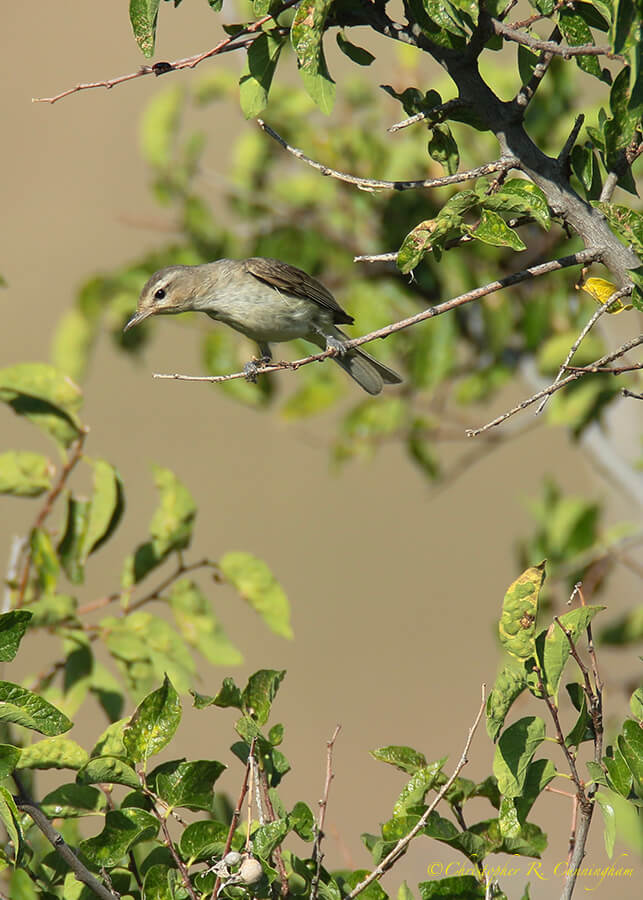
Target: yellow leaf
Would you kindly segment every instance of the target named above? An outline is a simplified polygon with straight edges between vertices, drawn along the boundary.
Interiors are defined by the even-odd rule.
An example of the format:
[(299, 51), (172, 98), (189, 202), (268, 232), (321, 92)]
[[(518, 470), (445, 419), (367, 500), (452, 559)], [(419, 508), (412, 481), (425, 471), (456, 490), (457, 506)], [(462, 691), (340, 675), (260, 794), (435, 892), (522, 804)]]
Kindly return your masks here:
[[(599, 303), (603, 305), (607, 303), (612, 295), (617, 292), (618, 288), (613, 283), (601, 278), (593, 277), (587, 279), (581, 286), (583, 290), (591, 296)], [(625, 305), (619, 300), (614, 303), (608, 311), (609, 314), (614, 314), (632, 308), (632, 304)]]

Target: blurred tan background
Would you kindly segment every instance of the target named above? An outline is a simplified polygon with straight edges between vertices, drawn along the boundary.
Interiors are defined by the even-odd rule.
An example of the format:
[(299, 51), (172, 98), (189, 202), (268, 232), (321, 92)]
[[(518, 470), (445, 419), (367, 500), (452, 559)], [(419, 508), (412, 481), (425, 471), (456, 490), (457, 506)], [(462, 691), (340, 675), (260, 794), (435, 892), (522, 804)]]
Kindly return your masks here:
[[(275, 639), (227, 589), (212, 587), (212, 602), (249, 664), (238, 671), (207, 670), (198, 689), (214, 694), (225, 674), (239, 680), (260, 666), (289, 670), (275, 707), (275, 720), (288, 723), (284, 750), (294, 768), (283, 784), (287, 802), (304, 799), (315, 809), (322, 790), (326, 741), (339, 721), (326, 847), (328, 865), (370, 865), (358, 836), (388, 818), (404, 776), (370, 759), (368, 749), (392, 743), (408, 743), (433, 759), (447, 753), (454, 765), (479, 702), (481, 682), (493, 683), (498, 660), (493, 626), (506, 585), (518, 574), (514, 542), (531, 530), (524, 500), (539, 494), (543, 474), (554, 474), (567, 490), (607, 500), (607, 523), (637, 519), (638, 507), (606, 481), (560, 430), (537, 429), (482, 461), (446, 491), (434, 492), (395, 447), (383, 449), (372, 464), (351, 464), (338, 477), (330, 473), (323, 422), (294, 428), (273, 416), (237, 406), (214, 387), (152, 380), (152, 371), (199, 371), (195, 335), (163, 319), (142, 365), (134, 365), (102, 339), (87, 382), (84, 420), (92, 426), (86, 452), (106, 457), (120, 469), (126, 488), (127, 514), (116, 538), (89, 570), (81, 601), (86, 602), (116, 587), (123, 556), (144, 534), (156, 500), (148, 464), (153, 461), (173, 469), (200, 503), (194, 554), (217, 557), (229, 549), (246, 549), (266, 560), (286, 589), (292, 605), (295, 641)], [(190, 79), (190, 73), (144, 78), (112, 89), (83, 92), (51, 106), (30, 102), (76, 84), (134, 71), (142, 61), (130, 31), (126, 3), (77, 2), (11, 5), (3, 10), (0, 66), (3, 100), (0, 195), (4, 221), (0, 268), (9, 285), (1, 293), (0, 366), (47, 358), (52, 330), (83, 280), (158, 245), (159, 233), (145, 224), (163, 220), (151, 198), (137, 145), (139, 116), (149, 98), (170, 79)], [(162, 3), (156, 59), (175, 59), (211, 47), (221, 38), (220, 21), (203, 3), (184, 3), (177, 11)], [(550, 847), (541, 867), (546, 883), (529, 874), (530, 860), (516, 859), (520, 875), (501, 883), (516, 898), (530, 879), (534, 898), (559, 894), (552, 867), (566, 856), (570, 814), (566, 798), (550, 795), (540, 800), (532, 817), (548, 830)], [(241, 769), (230, 755), (232, 713), (195, 714), (187, 708), (172, 756), (217, 757), (233, 768), (221, 782), (236, 797)], [(224, 179), (231, 136), (249, 127), (236, 108), (217, 106), (208, 160), (215, 210), (217, 177)], [(421, 841), (383, 884), (392, 893), (404, 877), (414, 890), (431, 863), (457, 859), (445, 847)], [(0, 410), (0, 448), (51, 449), (45, 438), (2, 406)], [(0, 554), (7, 559), (11, 536), (30, 527), (36, 504), (2, 499)], [(622, 676), (635, 670), (635, 653), (625, 663), (606, 651), (602, 656), (609, 707), (623, 714)], [(632, 604), (638, 586), (629, 572), (618, 570), (603, 598), (613, 615)], [(596, 897), (640, 897), (640, 878), (584, 881), (578, 893), (595, 888)], [(466, 777), (483, 777), (491, 768), (492, 750), (482, 727), (474, 742)], [(23, 646), (19, 674), (40, 669), (51, 644), (29, 640)], [(105, 726), (89, 703), (72, 737), (90, 742)], [(594, 867), (608, 865), (597, 817), (586, 861)], [(240, 58), (203, 62), (203, 67), (241, 64)]]

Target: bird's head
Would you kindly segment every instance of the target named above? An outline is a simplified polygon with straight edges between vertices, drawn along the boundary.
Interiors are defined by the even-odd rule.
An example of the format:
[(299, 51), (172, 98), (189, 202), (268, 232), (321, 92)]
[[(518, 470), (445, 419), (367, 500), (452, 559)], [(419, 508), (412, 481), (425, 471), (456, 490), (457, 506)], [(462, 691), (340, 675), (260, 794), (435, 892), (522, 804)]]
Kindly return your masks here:
[(176, 314), (194, 309), (194, 301), (199, 292), (199, 280), (195, 272), (198, 267), (177, 265), (164, 268), (152, 275), (143, 288), (140, 295), (136, 310), (125, 326), (124, 331), (138, 324), (150, 316), (158, 314)]

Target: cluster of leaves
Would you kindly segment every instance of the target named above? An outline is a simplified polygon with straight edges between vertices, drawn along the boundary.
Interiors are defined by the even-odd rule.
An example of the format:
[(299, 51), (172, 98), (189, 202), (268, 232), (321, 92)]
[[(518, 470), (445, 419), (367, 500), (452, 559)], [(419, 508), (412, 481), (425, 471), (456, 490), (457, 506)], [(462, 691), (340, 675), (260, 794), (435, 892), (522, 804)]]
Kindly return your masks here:
[[(0, 855), (3, 868), (12, 868), (10, 896), (23, 900), (38, 896), (89, 899), (93, 889), (85, 876), (94, 873), (112, 890), (132, 900), (201, 900), (212, 895), (216, 883), (229, 899), (312, 896), (333, 900), (357, 896), (370, 870), (329, 872), (320, 862), (318, 829), (309, 806), (300, 800), (288, 811), (277, 790), (291, 766), (282, 751), (284, 726), (267, 726), (284, 671), (259, 670), (242, 690), (228, 677), (214, 697), (192, 692), (196, 709), (231, 708), (239, 711), (232, 753), (246, 768), (243, 795), (250, 776), (260, 797), (251, 822), (240, 824), (241, 799), (236, 813), (213, 787), (227, 767), (217, 760), (171, 759), (150, 768), (150, 759), (170, 746), (182, 716), (180, 697), (167, 675), (160, 686), (143, 697), (132, 716), (112, 722), (89, 752), (64, 735), (73, 726), (70, 718), (38, 694), (10, 682), (0, 682), (0, 706), (8, 742), (0, 746), (0, 766), (5, 785), (0, 787), (0, 815), (10, 841)], [(506, 591), (499, 636), (511, 659), (499, 675), (487, 702), (487, 731), (496, 744), (493, 773), (479, 784), (458, 776), (445, 793), (443, 813), (428, 804), (446, 783), (445, 758), (429, 763), (421, 752), (405, 746), (386, 746), (371, 752), (374, 758), (398, 768), (407, 778), (390, 816), (377, 833), (361, 837), (376, 866), (386, 869), (388, 855), (402, 856), (410, 832), (442, 842), (462, 854), (476, 873), (426, 881), (418, 885), (421, 900), (442, 896), (477, 899), (487, 896), (492, 878), (484, 871), (487, 856), (500, 853), (538, 858), (546, 846), (546, 835), (527, 819), (537, 799), (559, 772), (550, 759), (533, 759), (537, 749), (547, 746), (544, 720), (531, 715), (505, 725), (509, 710), (524, 689), (553, 712), (557, 728), (555, 739), (573, 761), (582, 743), (593, 742), (596, 758), (588, 763), (589, 803), (597, 802), (605, 815), (607, 852), (612, 852), (616, 830), (637, 845), (636, 806), (643, 797), (643, 692), (637, 690), (631, 700), (632, 713), (604, 757), (599, 754), (602, 727), (599, 686), (585, 687), (573, 678), (565, 687), (578, 717), (565, 738), (560, 731), (559, 688), (572, 651), (601, 607), (579, 607), (560, 617), (560, 625), (536, 631), (538, 597), (544, 576), (543, 564), (526, 570)], [(78, 855), (71, 869), (39, 835), (25, 786), (33, 769), (66, 769), (76, 773), (75, 780), (58, 786), (40, 801), (40, 809), (49, 819), (56, 819), (62, 838)], [(0, 660), (11, 662), (34, 615), (24, 608), (0, 616)], [(464, 806), (475, 798), (485, 798), (493, 808), (491, 817), (466, 826)], [(78, 819), (90, 815), (102, 817), (100, 833), (83, 839)], [(46, 737), (24, 746), (11, 737), (10, 730), (38, 732)], [(237, 864), (248, 857), (260, 863), (250, 879)], [(374, 881), (368, 888), (368, 896), (386, 900), (388, 894)], [(314, 847), (309, 855), (291, 847), (293, 836)], [(187, 824), (177, 810), (204, 815)], [(414, 896), (404, 882), (398, 897), (410, 900)], [(496, 884), (494, 896), (504, 896)]]
[[(244, 131), (234, 145), (226, 215), (215, 218), (209, 207), (209, 187), (200, 176), (201, 161), (207, 149), (204, 130), (183, 134), (182, 121), (193, 106), (199, 111), (237, 91), (234, 76), (221, 72), (197, 80), (190, 89), (173, 86), (161, 92), (148, 107), (142, 123), (142, 151), (154, 175), (153, 187), (160, 204), (172, 207), (184, 239), (86, 284), (54, 336), (53, 362), (76, 379), (81, 378), (101, 323), (109, 329), (118, 347), (130, 353), (141, 353), (155, 328), (176, 327), (176, 323), (151, 323), (122, 335), (122, 327), (134, 308), (142, 285), (155, 270), (171, 263), (196, 264), (223, 256), (272, 256), (290, 261), (325, 281), (355, 318), (361, 334), (371, 331), (508, 271), (518, 233), (511, 224), (529, 217), (535, 222), (520, 228), (533, 253), (558, 255), (574, 248), (559, 229), (550, 228), (551, 215), (540, 190), (527, 181), (511, 178), (500, 186), (485, 177), (465, 192), (446, 186), (447, 203), (415, 191), (367, 193), (319, 174), (293, 160), (260, 131)], [(405, 389), (376, 399), (356, 400), (342, 417), (332, 451), (337, 462), (372, 454), (381, 443), (397, 440), (406, 447), (411, 460), (431, 479), (441, 474), (439, 442), (463, 435), (461, 406), (469, 407), (492, 398), (527, 359), (534, 358), (542, 375), (553, 374), (593, 308), (590, 299), (569, 303), (569, 275), (549, 277), (545, 292), (536, 281), (427, 322), (368, 348), (404, 373)], [(395, 180), (424, 169), (426, 162), (426, 131), (407, 129), (394, 138), (382, 137), (378, 96), (358, 81), (345, 82), (341, 117), (331, 135), (318, 128), (310, 100), (302, 93), (276, 86), (271, 95), (271, 124), (289, 141), (296, 141), (328, 165)], [(351, 387), (335, 366), (311, 365), (297, 371), (294, 389), (282, 399), (278, 388), (285, 378), (263, 378), (255, 386), (236, 380), (215, 387), (242, 402), (259, 407), (277, 403), (288, 420), (313, 415), (336, 405)], [(597, 374), (553, 396), (546, 411), (550, 421), (571, 427), (576, 435), (597, 418), (632, 376), (613, 377)], [(201, 330), (201, 352), (205, 371), (214, 375), (239, 370), (254, 350), (234, 333), (193, 316), (190, 323)], [(557, 146), (574, 103), (574, 88), (562, 66), (553, 66), (541, 97), (559, 109), (560, 129), (553, 127), (551, 117), (535, 116), (529, 128), (543, 146)], [(409, 285), (387, 267), (355, 267), (353, 255), (402, 245), (402, 253), (426, 254)], [(482, 134), (467, 152), (473, 165), (489, 158), (492, 140)], [(582, 344), (576, 362), (591, 362), (606, 348), (598, 337)], [(456, 235), (467, 238), (468, 264), (463, 267), (459, 248), (447, 249)], [(414, 88), (399, 94), (409, 110), (421, 103)], [(427, 103), (436, 104), (440, 96), (433, 90)], [(303, 356), (309, 351), (304, 343), (296, 352)], [(242, 233), (230, 222), (244, 221)], [(414, 61), (402, 72), (414, 73)]]
[[(534, 754), (548, 737), (544, 720), (534, 716), (524, 717), (505, 727), (505, 720), (511, 708), (525, 690), (546, 703), (555, 727), (554, 739), (564, 750), (579, 803), (596, 801), (604, 813), (606, 850), (611, 857), (617, 830), (635, 847), (641, 848), (637, 809), (643, 797), (643, 734), (641, 727), (643, 692), (638, 688), (629, 699), (633, 719), (626, 720), (616, 741), (602, 754), (603, 721), (602, 688), (592, 648), (591, 622), (604, 607), (582, 605), (558, 617), (546, 628), (537, 629), (538, 603), (546, 568), (543, 563), (525, 571), (510, 587), (505, 596), (499, 628), (500, 641), (510, 658), (500, 672), (487, 703), (487, 732), (497, 742), (494, 769), (502, 799), (500, 806), (501, 833), (511, 834), (523, 824), (531, 805), (527, 798), (540, 794), (559, 772), (549, 759), (533, 760)], [(564, 686), (573, 710), (578, 714), (572, 727), (565, 735), (561, 720), (561, 702), (559, 696), (563, 675), (570, 662), (574, 663), (575, 677)], [(580, 747), (587, 742), (593, 744), (593, 757), (585, 762), (589, 777), (580, 779), (576, 769)], [(578, 654), (578, 645), (583, 632), (587, 632), (592, 662), (591, 673)]]
[[(31, 627), (53, 632), (62, 644), (62, 656), (36, 678), (36, 685), (42, 696), (61, 704), (67, 715), (73, 715), (91, 692), (112, 721), (120, 716), (124, 701), (122, 682), (94, 655), (97, 642), (105, 646), (125, 685), (135, 697), (143, 696), (168, 672), (179, 690), (186, 692), (196, 676), (195, 652), (212, 664), (229, 666), (242, 662), (241, 652), (228, 638), (213, 609), (210, 593), (215, 584), (233, 586), (276, 635), (292, 637), (287, 596), (264, 562), (245, 552), (227, 552), (217, 560), (206, 558), (190, 562), (183, 557), (192, 543), (197, 506), (185, 485), (170, 470), (155, 465), (153, 473), (160, 500), (150, 522), (148, 536), (124, 559), (120, 581), (98, 599), (79, 596), (90, 559), (111, 539), (123, 517), (126, 493), (117, 470), (109, 461), (83, 455), (86, 430), (79, 417), (83, 391), (68, 378), (47, 364), (22, 364), (0, 371), (0, 400), (45, 431), (61, 451), (62, 461), (57, 465), (49, 456), (29, 451), (7, 451), (0, 455), (0, 494), (45, 499), (18, 557), (14, 558), (8, 584), (11, 605), (29, 613)], [(78, 468), (90, 470), (94, 486), (86, 497), (74, 485)], [(209, 575), (209, 586), (205, 591), (193, 577), (199, 573)], [(152, 605), (170, 612), (173, 622), (148, 610)], [(91, 612), (103, 610), (102, 618), (88, 622)], [(158, 582), (152, 586), (152, 577), (160, 570)]]

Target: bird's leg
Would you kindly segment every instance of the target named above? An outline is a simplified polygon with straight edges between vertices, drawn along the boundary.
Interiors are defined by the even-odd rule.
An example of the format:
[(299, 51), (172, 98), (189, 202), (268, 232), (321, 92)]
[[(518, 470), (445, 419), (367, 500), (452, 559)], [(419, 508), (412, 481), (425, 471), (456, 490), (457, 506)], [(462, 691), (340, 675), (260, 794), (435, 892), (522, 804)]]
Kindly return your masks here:
[(328, 351), (333, 351), (333, 356), (344, 356), (347, 350), (343, 341), (335, 336), (328, 334), (318, 328), (316, 330), (319, 335), (323, 337), (326, 345), (325, 348)]
[(258, 371), (259, 367), (268, 363), (272, 360), (272, 355), (270, 347), (267, 343), (259, 343), (259, 347), (260, 357), (254, 357), (243, 366), (244, 376), (248, 382), (256, 383)]

